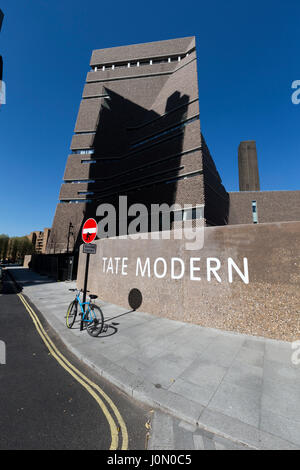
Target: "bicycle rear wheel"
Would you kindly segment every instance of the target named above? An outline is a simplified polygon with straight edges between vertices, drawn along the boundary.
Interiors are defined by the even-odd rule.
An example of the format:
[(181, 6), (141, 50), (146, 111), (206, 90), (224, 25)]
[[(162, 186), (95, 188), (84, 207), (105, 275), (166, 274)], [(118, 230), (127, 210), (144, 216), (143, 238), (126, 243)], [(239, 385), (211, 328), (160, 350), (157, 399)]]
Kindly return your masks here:
[(75, 322), (77, 314), (77, 310), (78, 302), (75, 300), (71, 302), (68, 308), (66, 318), (66, 326), (71, 329)]
[(89, 335), (93, 337), (97, 336), (102, 332), (104, 323), (104, 317), (102, 311), (98, 306), (94, 304), (90, 304), (90, 311), (88, 314), (88, 320), (93, 320), (86, 323), (86, 329)]

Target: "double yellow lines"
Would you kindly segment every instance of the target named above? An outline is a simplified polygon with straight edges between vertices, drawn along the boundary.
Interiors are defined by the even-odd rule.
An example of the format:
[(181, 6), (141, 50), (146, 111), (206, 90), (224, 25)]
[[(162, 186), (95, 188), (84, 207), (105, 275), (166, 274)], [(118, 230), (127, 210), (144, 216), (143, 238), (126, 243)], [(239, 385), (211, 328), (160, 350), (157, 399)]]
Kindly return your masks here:
[(128, 435), (126, 425), (117, 407), (106, 393), (96, 384), (89, 379), (67, 360), (65, 356), (59, 351), (50, 338), (43, 327), (38, 317), (26, 300), (22, 294), (18, 294), (18, 296), (24, 305), (30, 316), (38, 332), (50, 353), (63, 368), (78, 382), (85, 388), (96, 401), (106, 418), (108, 422), (111, 434), (111, 441), (110, 450), (117, 450), (119, 447), (119, 439), (121, 433), (122, 439), (121, 450), (128, 450)]

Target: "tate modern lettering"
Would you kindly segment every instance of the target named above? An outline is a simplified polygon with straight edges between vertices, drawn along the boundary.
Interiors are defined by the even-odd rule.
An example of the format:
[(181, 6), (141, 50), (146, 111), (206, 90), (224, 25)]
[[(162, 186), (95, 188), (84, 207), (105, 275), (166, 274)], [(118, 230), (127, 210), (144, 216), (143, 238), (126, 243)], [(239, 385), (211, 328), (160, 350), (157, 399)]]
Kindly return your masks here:
[[(121, 258), (119, 257), (102, 257), (101, 263), (103, 273), (110, 274), (108, 273), (124, 276), (128, 275), (128, 264), (133, 262), (135, 267), (135, 275), (138, 277), (149, 278), (154, 277), (158, 279), (162, 279), (168, 276), (171, 279), (178, 280), (183, 278), (186, 273), (191, 281), (201, 281), (203, 278), (201, 273), (202, 269), (201, 265), (205, 265), (206, 271), (205, 277), (208, 282), (215, 278), (221, 284), (222, 278), (219, 273), (221, 266), (221, 260), (214, 257), (209, 257), (203, 260), (199, 257), (191, 257), (187, 263), (183, 259), (176, 257), (172, 257), (168, 259), (161, 257), (152, 260), (150, 257), (143, 258), (138, 257), (133, 261), (126, 257)], [(249, 277), (248, 262), (247, 258), (243, 258), (241, 268), (233, 259), (229, 257), (226, 262), (226, 279), (222, 279), (232, 283), (235, 276), (242, 280), (245, 284), (249, 284)]]

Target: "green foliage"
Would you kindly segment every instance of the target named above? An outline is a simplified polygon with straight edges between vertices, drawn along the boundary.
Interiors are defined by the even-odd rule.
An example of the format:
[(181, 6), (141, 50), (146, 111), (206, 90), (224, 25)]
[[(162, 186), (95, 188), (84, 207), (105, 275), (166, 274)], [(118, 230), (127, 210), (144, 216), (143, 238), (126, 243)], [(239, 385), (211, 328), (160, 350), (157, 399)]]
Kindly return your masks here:
[(33, 254), (34, 248), (30, 240), (26, 236), (20, 237), (9, 237), (4, 234), (0, 234), (0, 260), (8, 260), (13, 262), (18, 261), (22, 261), (25, 255), (29, 254)]
[(9, 238), (7, 235), (3, 234), (1, 234), (0, 237), (0, 259), (6, 259), (7, 257), (9, 242)]

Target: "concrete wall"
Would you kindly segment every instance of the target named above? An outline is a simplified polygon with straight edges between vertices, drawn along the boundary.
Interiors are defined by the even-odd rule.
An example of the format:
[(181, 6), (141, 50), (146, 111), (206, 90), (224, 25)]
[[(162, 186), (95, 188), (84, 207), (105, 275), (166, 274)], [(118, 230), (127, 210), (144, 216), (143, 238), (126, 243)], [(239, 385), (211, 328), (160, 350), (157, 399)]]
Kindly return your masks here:
[[(91, 255), (88, 289), (104, 300), (124, 306), (128, 306), (128, 294), (134, 288), (140, 289), (143, 297), (143, 303), (140, 310), (164, 317), (221, 329), (286, 340), (297, 340), (300, 335), (300, 222), (248, 225), (205, 228), (204, 247), (198, 250), (187, 251), (185, 240), (134, 240), (117, 238), (97, 240), (97, 255)], [(84, 270), (86, 255), (81, 252), (79, 261), (78, 278), (78, 286), (83, 287)], [(146, 260), (150, 258), (150, 278), (146, 268), (143, 276), (140, 271), (136, 271), (138, 257), (144, 268)], [(174, 272), (170, 271), (173, 257)], [(163, 273), (167, 264), (167, 273)], [(220, 268), (213, 272), (214, 267)], [(107, 258), (104, 265), (103, 258)]]
[(29, 268), (29, 264), (32, 258), (32, 255), (26, 255), (24, 256), (23, 267), (28, 268)]

